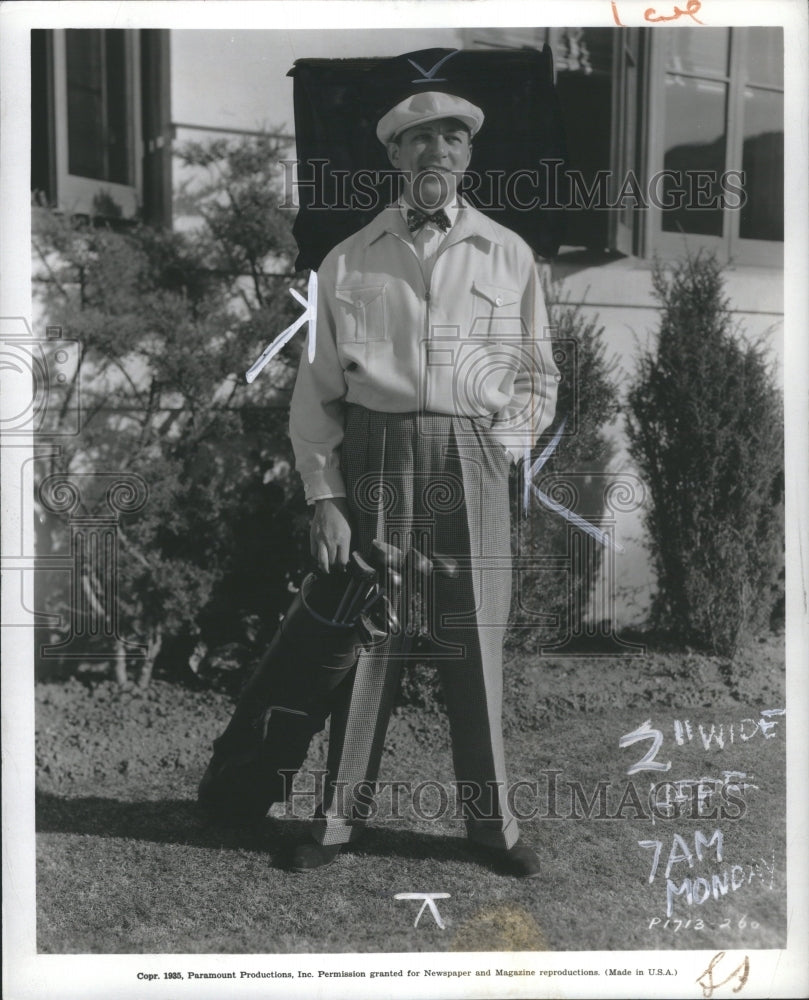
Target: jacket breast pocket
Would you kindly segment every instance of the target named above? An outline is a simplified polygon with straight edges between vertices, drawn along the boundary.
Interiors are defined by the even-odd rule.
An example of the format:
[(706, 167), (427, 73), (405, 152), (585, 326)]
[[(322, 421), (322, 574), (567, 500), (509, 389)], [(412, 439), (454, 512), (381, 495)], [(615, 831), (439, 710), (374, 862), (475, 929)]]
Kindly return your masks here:
[(386, 284), (361, 286), (338, 286), (335, 290), (339, 314), (336, 333), (338, 343), (363, 343), (387, 339)]
[(520, 310), (521, 306), (521, 293), (517, 290), (499, 285), (486, 283), (475, 280), (472, 287), (474, 307), (473, 327), (471, 333), (472, 337), (506, 340), (520, 340), (524, 333)]

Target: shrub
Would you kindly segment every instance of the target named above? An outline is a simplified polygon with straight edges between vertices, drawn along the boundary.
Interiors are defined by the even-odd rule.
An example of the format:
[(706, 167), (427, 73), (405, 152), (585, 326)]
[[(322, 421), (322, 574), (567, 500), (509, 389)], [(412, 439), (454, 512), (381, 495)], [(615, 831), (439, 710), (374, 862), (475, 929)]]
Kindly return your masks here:
[(762, 346), (743, 342), (735, 330), (723, 289), (721, 269), (714, 256), (700, 252), (666, 270), (657, 262), (653, 274), (653, 288), (662, 308), (657, 346), (641, 356), (638, 377), (629, 394), (628, 432), (631, 452), (650, 491), (646, 522), (658, 585), (654, 611), (658, 624), (678, 631), (683, 639), (722, 655), (732, 655), (745, 636), (756, 633), (769, 622), (783, 545), (783, 445), (782, 402)]
[[(613, 378), (616, 360), (607, 356), (604, 329), (597, 317), (587, 316), (580, 304), (571, 302), (562, 282), (545, 282), (545, 296), (554, 337), (554, 355), (561, 374), (555, 417), (550, 428), (539, 440), (532, 454), (532, 462), (544, 451), (564, 419), (566, 427), (556, 447), (539, 474), (539, 481), (548, 474), (560, 485), (568, 478), (587, 507), (588, 519), (604, 513), (604, 476), (615, 449), (605, 429), (618, 416), (619, 394)], [(589, 597), (589, 583), (598, 573), (603, 550), (599, 544), (592, 548), (592, 563), (585, 572), (575, 571), (570, 560), (571, 548), (582, 548), (583, 532), (533, 497), (527, 510), (519, 503), (519, 514), (513, 520), (513, 548), (517, 557), (535, 560), (535, 568), (522, 568), (514, 594), (511, 628), (507, 636), (508, 645), (524, 647), (557, 642), (570, 635), (576, 624), (570, 620), (571, 607), (586, 607)], [(517, 491), (522, 493), (523, 481), (518, 476)]]
[[(81, 430), (41, 463), (41, 475), (134, 472), (148, 484), (148, 501), (140, 511), (123, 516), (118, 527), (117, 602), (123, 638), (149, 644), (140, 679), (146, 685), (162, 645), (200, 638), (212, 646), (242, 641), (244, 618), (259, 614), (270, 632), (291, 601), (286, 585), (300, 574), (306, 559), (308, 516), (298, 479), (291, 475), (292, 455), (286, 429), (289, 402), (301, 341), (288, 343), (251, 386), (246, 384), (242, 373), (300, 310), (287, 292), (288, 283), (305, 284), (291, 273), (292, 238), (276, 180), (282, 149), (270, 136), (189, 145), (181, 154), (197, 185), (183, 194), (187, 212), (199, 222), (183, 232), (166, 232), (139, 225), (113, 227), (96, 219), (71, 218), (43, 207), (35, 211), (33, 244), (38, 260), (38, 289), (48, 323), (59, 324), (81, 349), (71, 389), (82, 399)], [(66, 550), (64, 518), (52, 518), (40, 533), (40, 554)], [(63, 588), (48, 594), (49, 610), (78, 613), (83, 595)], [(103, 509), (104, 491), (83, 499), (87, 515)], [(96, 644), (87, 657), (100, 659), (107, 647)], [(119, 662), (118, 680), (127, 683), (126, 664)]]

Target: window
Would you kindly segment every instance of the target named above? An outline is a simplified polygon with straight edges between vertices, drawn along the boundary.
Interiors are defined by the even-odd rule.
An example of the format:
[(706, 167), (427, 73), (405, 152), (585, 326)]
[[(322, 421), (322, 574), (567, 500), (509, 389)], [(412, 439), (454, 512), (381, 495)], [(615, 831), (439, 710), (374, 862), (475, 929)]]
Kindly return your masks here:
[(781, 29), (753, 28), (747, 32), (748, 42), (744, 52), (744, 82), (742, 94), (742, 168), (745, 172), (748, 201), (740, 213), (740, 239), (783, 241), (784, 207), (783, 46)]
[[(609, 176), (607, 207), (578, 203), (566, 216), (565, 244), (600, 251), (607, 249), (644, 257), (680, 258), (687, 249), (710, 248), (722, 261), (783, 267), (784, 174), (783, 28), (660, 27), (652, 28), (547, 28), (525, 36), (523, 44), (551, 44), (557, 73), (556, 82), (565, 129), (569, 164), (587, 191), (600, 191), (599, 176)], [(466, 44), (499, 46), (510, 42), (516, 45), (520, 29), (475, 29), (464, 36)]]
[(68, 127), (68, 172), (74, 175), (128, 185), (132, 183), (132, 152), (130, 102), (127, 85), (128, 71), (124, 30), (72, 30), (65, 31)]
[(65, 211), (131, 219), (139, 214), (142, 186), (142, 124), (140, 60), (141, 48), (139, 32), (127, 30), (66, 29), (54, 31), (52, 36), (55, 145), (55, 189), (59, 206)]
[(659, 204), (650, 206), (646, 230), (647, 248), (666, 256), (681, 255), (685, 247), (708, 246), (722, 258), (739, 262), (781, 265), (783, 258), (784, 164), (783, 83), (783, 33), (781, 28), (673, 28), (648, 31), (651, 54), (649, 141), (650, 175), (660, 172)]

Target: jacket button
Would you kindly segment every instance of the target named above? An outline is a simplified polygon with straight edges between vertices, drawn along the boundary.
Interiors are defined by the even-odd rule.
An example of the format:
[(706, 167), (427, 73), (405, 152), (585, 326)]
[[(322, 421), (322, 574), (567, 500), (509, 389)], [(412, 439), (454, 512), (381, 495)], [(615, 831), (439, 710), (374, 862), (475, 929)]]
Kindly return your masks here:
[(502, 297), (501, 296), (497, 296), (495, 300), (495, 304), (500, 307), (503, 303)]

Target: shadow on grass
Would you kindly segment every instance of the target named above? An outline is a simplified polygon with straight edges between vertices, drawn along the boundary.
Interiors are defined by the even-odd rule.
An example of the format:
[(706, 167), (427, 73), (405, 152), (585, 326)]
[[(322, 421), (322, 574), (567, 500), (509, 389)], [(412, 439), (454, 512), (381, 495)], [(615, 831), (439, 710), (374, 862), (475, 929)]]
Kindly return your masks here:
[(199, 811), (192, 800), (163, 800), (130, 802), (104, 797), (62, 798), (48, 793), (38, 792), (36, 798), (36, 830), (41, 833), (68, 833), (101, 837), (133, 839), (198, 847), (214, 847), (265, 850), (283, 839), (283, 831), (276, 828), (281, 824), (217, 826), (211, 823)]
[[(269, 853), (278, 867), (283, 867), (293, 846), (309, 836), (310, 824), (305, 820), (269, 818), (260, 823), (227, 826), (212, 823), (199, 812), (195, 802), (188, 800), (166, 800), (129, 802), (103, 797), (63, 798), (39, 791), (36, 798), (36, 829), (38, 833), (54, 833), (137, 840), (210, 849), (249, 850)], [(466, 838), (373, 826), (364, 830), (360, 838), (347, 849), (351, 854), (416, 860), (469, 861)]]

